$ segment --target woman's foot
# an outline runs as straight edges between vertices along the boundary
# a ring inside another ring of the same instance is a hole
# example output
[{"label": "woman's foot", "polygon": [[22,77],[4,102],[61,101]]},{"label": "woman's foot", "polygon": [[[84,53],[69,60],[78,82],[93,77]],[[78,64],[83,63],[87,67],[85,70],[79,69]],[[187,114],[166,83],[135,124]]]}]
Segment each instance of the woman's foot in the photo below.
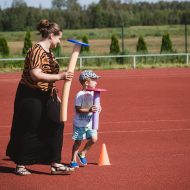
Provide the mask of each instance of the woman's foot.
[{"label": "woman's foot", "polygon": [[16,174],[19,175],[24,176],[29,175],[32,173],[28,171],[25,167],[26,166],[17,165],[15,171]]},{"label": "woman's foot", "polygon": [[57,165],[52,165],[51,168],[51,174],[55,175],[58,174],[71,174],[69,173],[74,172],[74,168],[69,167],[62,164],[55,164]]}]

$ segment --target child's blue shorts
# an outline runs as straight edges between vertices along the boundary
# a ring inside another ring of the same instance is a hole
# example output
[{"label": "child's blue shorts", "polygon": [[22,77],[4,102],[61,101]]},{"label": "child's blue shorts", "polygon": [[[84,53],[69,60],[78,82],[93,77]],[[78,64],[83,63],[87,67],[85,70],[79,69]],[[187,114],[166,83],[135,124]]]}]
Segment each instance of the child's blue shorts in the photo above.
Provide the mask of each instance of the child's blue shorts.
[{"label": "child's blue shorts", "polygon": [[73,135],[72,139],[75,140],[83,140],[88,139],[97,138],[97,130],[85,127],[75,127],[74,125],[73,130]]}]

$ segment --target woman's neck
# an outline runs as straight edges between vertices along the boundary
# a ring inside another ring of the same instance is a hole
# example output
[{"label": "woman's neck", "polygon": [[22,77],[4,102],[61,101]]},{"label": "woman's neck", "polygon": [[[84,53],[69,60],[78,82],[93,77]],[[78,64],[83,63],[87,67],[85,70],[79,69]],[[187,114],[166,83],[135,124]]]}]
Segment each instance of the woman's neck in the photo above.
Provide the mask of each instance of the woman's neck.
[{"label": "woman's neck", "polygon": [[40,44],[42,47],[46,52],[50,52],[50,46],[51,44],[49,40],[47,39],[43,39],[39,42],[37,43]]}]

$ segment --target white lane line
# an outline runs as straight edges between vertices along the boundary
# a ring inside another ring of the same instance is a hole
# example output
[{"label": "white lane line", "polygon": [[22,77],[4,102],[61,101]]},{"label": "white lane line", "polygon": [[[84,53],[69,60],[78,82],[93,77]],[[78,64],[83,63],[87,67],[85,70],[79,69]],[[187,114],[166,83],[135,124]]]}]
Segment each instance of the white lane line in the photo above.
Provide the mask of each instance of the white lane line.
[{"label": "white lane line", "polygon": [[186,131],[190,131],[190,129],[155,129],[149,130],[151,129],[144,129],[146,130],[142,129],[144,130],[128,130],[114,131],[102,131],[101,133],[101,131],[97,133],[103,134],[110,133],[137,133],[152,132],[173,132]]},{"label": "white lane line", "polygon": [[149,123],[164,122],[189,122],[190,120],[190,119],[176,119],[178,120],[170,119],[164,119],[166,120],[162,119],[164,120],[160,119],[162,120],[140,120],[134,121],[136,120],[132,121],[133,120],[127,121],[115,121],[105,122],[101,122],[102,125],[116,124],[129,123]]},{"label": "white lane line", "polygon": [[[178,120],[172,119],[168,119],[152,120],[140,120],[134,121],[136,120],[132,121],[134,120],[124,121],[115,121],[101,122],[101,126],[102,125],[119,124],[132,123],[150,123],[165,122],[189,122],[190,120],[190,119],[186,118],[188,119],[176,119]],[[0,128],[9,128],[12,126],[10,125],[1,125]],[[65,126],[72,125],[72,124],[73,123],[69,122],[65,124]]]},{"label": "white lane line", "polygon": [[[111,134],[126,133],[146,133],[153,132],[158,133],[173,132],[182,132],[187,131],[185,132],[190,132],[190,129],[154,129],[156,130],[152,129],[153,130],[146,129],[148,130],[144,129],[146,130],[124,130],[108,131],[100,131],[97,133],[102,134]],[[65,135],[64,136],[72,135],[72,132],[67,132],[63,134]],[[8,135],[0,135],[0,137],[6,137],[6,138],[10,136]]]},{"label": "white lane line", "polygon": [[144,74],[140,75],[141,74],[128,75],[127,73],[125,74],[121,74],[118,76],[109,75],[105,75],[104,78],[115,78],[115,79],[119,78],[117,79],[122,78],[134,78],[138,79],[141,78],[139,79],[143,78],[147,79],[151,78],[155,79],[176,78],[188,78],[190,77],[190,73],[180,73],[176,74],[178,73],[174,74],[146,74],[142,75]]}]

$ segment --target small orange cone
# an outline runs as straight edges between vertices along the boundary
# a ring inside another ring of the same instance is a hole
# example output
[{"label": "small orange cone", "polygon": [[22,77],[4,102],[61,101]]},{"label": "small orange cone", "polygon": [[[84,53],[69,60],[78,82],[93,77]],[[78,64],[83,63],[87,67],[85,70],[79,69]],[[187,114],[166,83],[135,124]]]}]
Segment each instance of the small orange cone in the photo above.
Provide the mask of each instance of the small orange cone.
[{"label": "small orange cone", "polygon": [[111,163],[110,163],[107,151],[106,146],[104,143],[102,146],[100,155],[98,165],[100,166],[107,165],[111,165]]}]

